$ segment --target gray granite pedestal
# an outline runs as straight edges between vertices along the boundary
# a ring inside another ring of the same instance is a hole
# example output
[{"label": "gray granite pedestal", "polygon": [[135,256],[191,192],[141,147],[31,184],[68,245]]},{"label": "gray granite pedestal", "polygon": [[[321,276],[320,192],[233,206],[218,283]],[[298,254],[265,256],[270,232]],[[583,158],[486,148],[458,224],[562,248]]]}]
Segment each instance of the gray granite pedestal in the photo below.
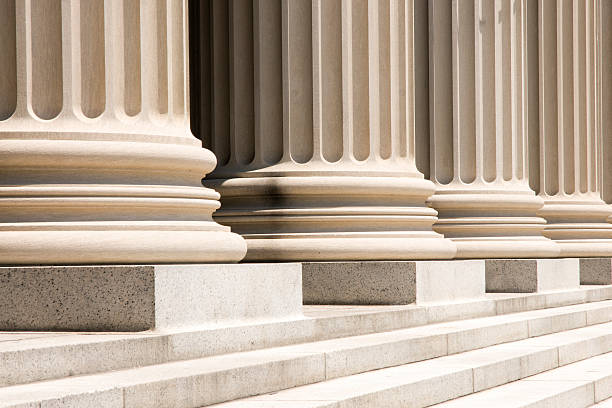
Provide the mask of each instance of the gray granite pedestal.
[{"label": "gray granite pedestal", "polygon": [[228,264],[182,265],[104,266],[0,267],[0,330],[29,330],[128,331],[157,330],[193,327],[210,327],[262,321],[278,321],[302,316],[301,265],[296,263],[279,264]]},{"label": "gray granite pedestal", "polygon": [[612,258],[580,258],[580,282],[584,285],[608,285],[612,284]]},{"label": "gray granite pedestal", "polygon": [[486,259],[486,292],[536,292],[578,288],[580,284],[579,259],[575,258],[564,258],[560,259]]},{"label": "gray granite pedestal", "polygon": [[336,304],[359,305],[390,304],[400,305],[414,303],[435,303],[482,298],[485,293],[484,260],[454,260],[450,261],[378,261],[356,262],[321,262],[303,263],[303,288],[304,304]]}]

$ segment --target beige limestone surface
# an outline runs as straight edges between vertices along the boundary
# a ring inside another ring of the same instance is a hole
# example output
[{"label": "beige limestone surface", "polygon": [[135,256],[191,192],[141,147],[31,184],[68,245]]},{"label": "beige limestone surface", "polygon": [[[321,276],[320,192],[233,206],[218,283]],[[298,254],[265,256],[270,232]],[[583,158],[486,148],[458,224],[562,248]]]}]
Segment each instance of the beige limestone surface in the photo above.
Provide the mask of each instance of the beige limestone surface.
[{"label": "beige limestone surface", "polygon": [[92,331],[132,331],[225,327],[241,324],[249,324],[298,319],[302,317],[301,265],[292,263],[261,264],[214,264],[166,265],[0,267],[0,330],[69,330]]},{"label": "beige limestone surface", "polygon": [[200,179],[215,168],[216,159],[211,152],[202,148],[190,132],[187,84],[186,0],[144,1],[5,1],[0,5],[2,94],[0,101],[0,264],[95,264],[203,262],[231,262],[240,260],[247,250],[243,239],[212,220],[212,214],[219,206],[219,193],[201,186]]},{"label": "beige limestone surface", "polygon": [[433,229],[456,243],[458,258],[542,258],[559,256],[559,249],[555,243],[542,235],[546,221],[536,214],[544,203],[529,187],[528,139],[531,128],[536,121],[529,93],[533,74],[529,67],[538,63],[531,50],[537,45],[534,27],[538,11],[536,1],[497,2],[489,1],[429,1],[429,34],[430,178],[436,185],[436,193],[427,202],[438,211],[439,218]]},{"label": "beige limestone surface", "polygon": [[600,156],[603,118],[607,116],[607,106],[601,106],[599,70],[603,67],[599,61],[599,31],[607,24],[599,19],[599,7],[605,2],[591,1],[587,2],[575,1],[558,3],[542,1],[538,4],[541,9],[538,22],[540,112],[539,153],[530,159],[540,166],[530,179],[534,188],[544,200],[545,205],[538,213],[548,221],[544,235],[556,241],[560,245],[562,257],[603,257],[612,255],[612,225],[606,222],[612,213],[612,208],[602,200]]},{"label": "beige limestone surface", "polygon": [[474,300],[484,297],[485,291],[485,264],[483,260],[453,260],[449,261],[393,261],[345,262],[302,262],[302,278],[304,304],[336,304],[355,305],[394,304],[398,305],[414,303],[420,304],[452,302]]},{"label": "beige limestone surface", "polygon": [[231,227],[246,239],[248,247],[247,260],[301,260],[305,261],[447,259],[455,256],[455,245],[432,230],[437,212],[424,204],[435,188],[415,167],[416,93],[421,84],[417,83],[414,56],[427,45],[418,39],[426,29],[425,2],[379,2],[327,1],[317,0],[301,2],[213,2],[210,13],[201,16],[202,44],[210,44],[212,70],[210,79],[203,78],[210,90],[210,96],[202,101],[202,113],[211,117],[200,136],[218,158],[218,167],[203,183],[221,192],[222,208],[216,214],[216,220]]}]

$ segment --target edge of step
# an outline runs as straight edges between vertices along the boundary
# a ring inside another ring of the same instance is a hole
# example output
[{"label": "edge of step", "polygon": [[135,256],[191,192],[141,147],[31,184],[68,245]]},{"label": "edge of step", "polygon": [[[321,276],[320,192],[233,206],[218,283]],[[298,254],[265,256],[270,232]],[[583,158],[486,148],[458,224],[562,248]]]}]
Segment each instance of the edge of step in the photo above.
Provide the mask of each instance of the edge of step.
[{"label": "edge of step", "polygon": [[[459,319],[493,317],[528,311],[546,310],[572,305],[584,305],[612,299],[612,286],[596,286],[567,291],[533,294],[492,294],[483,300],[449,304],[418,306],[386,306],[364,307],[342,306],[317,306],[305,307],[307,317],[299,320],[203,329],[189,329],[173,332],[145,332],[134,334],[105,334],[49,333],[47,337],[38,337],[42,333],[0,333],[0,386],[52,379],[75,375],[83,375],[206,357],[230,353],[249,351],[360,335],[427,326],[441,322],[453,323]],[[596,322],[595,312],[591,312],[591,321]],[[13,334],[17,340],[7,340]]]},{"label": "edge of step", "polygon": [[[530,339],[421,362],[354,375],[268,394],[213,405],[214,408],[284,408],[307,407],[311,408],[371,407],[408,407],[417,408],[431,406],[448,408],[463,407],[540,407],[539,405],[515,405],[506,403],[519,393],[502,394],[505,398],[497,398],[480,405],[473,402],[483,393],[496,392],[497,388],[509,386],[518,382],[554,379],[560,369],[603,356],[605,363],[599,365],[606,373],[596,378],[604,392],[591,389],[592,403],[612,394],[612,333],[608,323],[599,338],[580,338],[574,342],[546,347],[540,339],[549,340],[559,336],[553,333],[548,339],[540,338]],[[541,407],[561,407],[574,408],[579,406],[571,405],[542,405]],[[456,405],[462,398],[470,402],[464,405]],[[561,380],[568,381],[570,370],[565,370],[566,377]],[[591,349],[589,354],[582,353],[584,347]],[[593,347],[593,341],[601,343],[599,347]],[[598,376],[589,371],[587,375]]]},{"label": "edge of step", "polygon": [[[45,404],[51,401],[76,401],[80,404],[94,404],[86,398],[103,398],[109,406],[154,406],[165,398],[178,401],[176,406],[187,407],[206,405],[269,392],[275,392],[293,387],[366,374],[372,370],[384,371],[399,366],[439,364],[439,361],[452,361],[470,353],[477,354],[496,346],[500,349],[510,349],[514,354],[523,352],[516,345],[530,344],[537,354],[544,353],[547,369],[612,349],[612,323],[582,327],[571,333],[561,331],[545,336],[528,338],[530,329],[535,329],[538,336],[543,335],[542,327],[553,330],[556,325],[545,323],[558,316],[574,316],[558,320],[557,330],[586,323],[587,305],[581,305],[585,311],[555,314],[550,311],[529,312],[532,319],[522,320],[516,316],[481,327],[472,325],[464,329],[444,324],[395,332],[380,333],[341,339],[176,362],[112,372],[0,388],[0,401],[11,407],[40,402],[28,399],[37,392]],[[461,354],[462,348],[452,349],[453,338],[469,352]],[[606,307],[608,320],[612,320],[612,303]],[[498,369],[489,361],[479,361],[486,367]],[[121,404],[114,405],[114,398],[121,398]],[[470,380],[478,377],[470,371]],[[499,344],[502,340],[516,343]],[[483,374],[482,378],[489,378],[491,374]],[[514,357],[514,364],[522,362]],[[8,404],[12,397],[15,404]],[[469,332],[469,336],[463,336],[463,332]],[[556,340],[553,346],[547,343]],[[414,362],[423,359],[433,360]]]}]

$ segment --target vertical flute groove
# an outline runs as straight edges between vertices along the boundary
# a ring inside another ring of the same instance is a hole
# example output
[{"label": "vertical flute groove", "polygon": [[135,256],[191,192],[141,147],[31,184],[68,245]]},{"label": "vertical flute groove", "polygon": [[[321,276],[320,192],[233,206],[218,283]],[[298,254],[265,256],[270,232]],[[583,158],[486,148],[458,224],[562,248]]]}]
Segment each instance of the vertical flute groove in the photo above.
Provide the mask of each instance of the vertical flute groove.
[{"label": "vertical flute groove", "polygon": [[250,163],[254,157],[254,106],[253,83],[254,79],[253,72],[253,41],[252,37],[253,27],[253,14],[252,1],[245,4],[239,0],[231,0],[230,5],[231,22],[230,27],[230,52],[229,57],[230,69],[230,138],[231,160],[237,163],[244,164]]},{"label": "vertical flute groove", "polygon": [[350,48],[352,67],[351,77],[352,99],[352,109],[353,133],[351,138],[353,143],[353,156],[360,161],[366,160],[372,152],[369,141],[372,122],[370,118],[370,95],[369,90],[371,85],[369,73],[369,55],[371,47],[368,40],[369,36],[368,0],[351,0],[351,43]]},{"label": "vertical flute groove", "polygon": [[286,66],[283,75],[284,79],[285,95],[284,103],[286,108],[283,120],[287,143],[292,160],[298,163],[305,163],[313,158],[314,151],[313,138],[314,134],[313,123],[313,75],[312,24],[313,20],[311,3],[307,1],[284,1],[284,33]]},{"label": "vertical flute groove", "polygon": [[15,111],[17,103],[17,66],[16,43],[16,13],[14,0],[0,0],[0,54],[2,57],[0,60],[0,72],[3,72],[0,76],[0,121],[8,119]]},{"label": "vertical flute groove", "polygon": [[123,0],[123,53],[121,57],[123,62],[124,70],[123,84],[125,113],[129,116],[134,116],[138,114],[142,111],[142,97],[143,93],[141,61],[143,60],[142,54],[140,23],[140,4],[141,0]]},{"label": "vertical flute groove", "polygon": [[318,57],[318,64],[316,68],[318,80],[320,127],[319,134],[322,157],[329,162],[336,162],[342,158],[344,147],[342,118],[343,114],[342,47],[342,4],[338,1],[317,0],[318,6],[317,24],[318,28],[318,37],[316,46]]},{"label": "vertical flute groove", "polygon": [[[454,103],[448,103],[447,98],[448,90],[454,87],[455,68],[453,62],[455,54],[456,26],[454,15],[456,9],[450,1],[430,1],[429,6],[429,62],[430,105],[431,125],[431,155],[432,179],[441,184],[447,184],[453,181],[455,168],[457,164],[454,155],[454,123],[456,116],[454,112]],[[457,94],[453,92],[453,100]]]},{"label": "vertical flute groove", "polygon": [[80,17],[81,81],[81,105],[83,114],[88,117],[93,118],[99,116],[104,112],[106,103],[105,96],[105,46],[104,23],[104,2],[97,0],[82,0],[80,3]]},{"label": "vertical flute groove", "polygon": [[31,1],[31,66],[32,72],[31,85],[32,93],[31,104],[34,113],[41,119],[51,119],[59,115],[62,108],[63,98],[62,57],[62,19],[61,0],[49,0],[45,1]]},{"label": "vertical flute groove", "polygon": [[255,0],[254,5],[254,64],[255,126],[256,160],[260,165],[276,163],[281,160],[283,149],[283,126],[282,53],[282,8],[280,0]]}]

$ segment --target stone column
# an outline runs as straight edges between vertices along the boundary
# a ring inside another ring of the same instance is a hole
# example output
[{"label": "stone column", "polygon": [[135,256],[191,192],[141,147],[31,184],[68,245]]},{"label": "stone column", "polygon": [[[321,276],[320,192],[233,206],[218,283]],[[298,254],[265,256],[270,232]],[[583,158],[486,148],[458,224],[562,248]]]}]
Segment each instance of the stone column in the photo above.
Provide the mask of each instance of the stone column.
[{"label": "stone column", "polygon": [[1,0],[0,5],[0,174],[0,264],[186,263],[239,261],[246,249],[243,239],[213,221],[212,214],[219,206],[217,192],[201,187],[200,179],[215,167],[215,156],[202,148],[189,131],[186,66],[186,8],[184,0]]},{"label": "stone column", "polygon": [[201,25],[202,44],[212,44],[209,52],[202,51],[201,56],[210,56],[211,73],[203,78],[201,114],[211,119],[203,119],[202,140],[218,157],[219,165],[205,184],[219,190],[222,196],[222,208],[215,217],[248,240],[248,260],[312,260],[437,259],[454,257],[454,245],[431,229],[437,213],[424,202],[434,191],[434,185],[416,169],[414,153],[415,105],[414,53],[426,44],[426,38],[414,33],[426,23],[426,15],[415,8],[413,1],[302,0],[230,1],[211,1]]},{"label": "stone column", "polygon": [[[600,85],[596,87],[600,103],[597,110],[601,134],[600,146],[601,148],[600,163],[601,177],[600,176],[602,197],[607,204],[612,204],[612,27],[609,23],[612,19],[612,2],[596,0],[596,5],[598,12],[595,13],[599,39],[598,78]],[[607,220],[612,223],[612,217]]]},{"label": "stone column", "polygon": [[539,4],[540,94],[540,124],[539,184],[535,187],[546,203],[539,213],[549,221],[544,234],[555,241],[561,246],[561,256],[570,257],[612,256],[612,225],[605,223],[612,210],[601,198],[598,164],[598,153],[600,138],[597,116],[599,102],[598,91],[600,84],[597,78],[598,66],[596,13],[593,1],[566,0],[554,2],[540,0]]},{"label": "stone column", "polygon": [[553,257],[559,255],[559,249],[553,242],[542,236],[545,220],[535,214],[544,203],[530,188],[528,180],[528,136],[537,124],[537,102],[533,101],[532,83],[537,77],[537,39],[534,28],[537,16],[536,3],[529,0],[477,0],[471,1],[429,0],[430,62],[430,173],[437,187],[436,194],[428,201],[440,214],[434,229],[456,242],[458,258],[502,258]]}]

